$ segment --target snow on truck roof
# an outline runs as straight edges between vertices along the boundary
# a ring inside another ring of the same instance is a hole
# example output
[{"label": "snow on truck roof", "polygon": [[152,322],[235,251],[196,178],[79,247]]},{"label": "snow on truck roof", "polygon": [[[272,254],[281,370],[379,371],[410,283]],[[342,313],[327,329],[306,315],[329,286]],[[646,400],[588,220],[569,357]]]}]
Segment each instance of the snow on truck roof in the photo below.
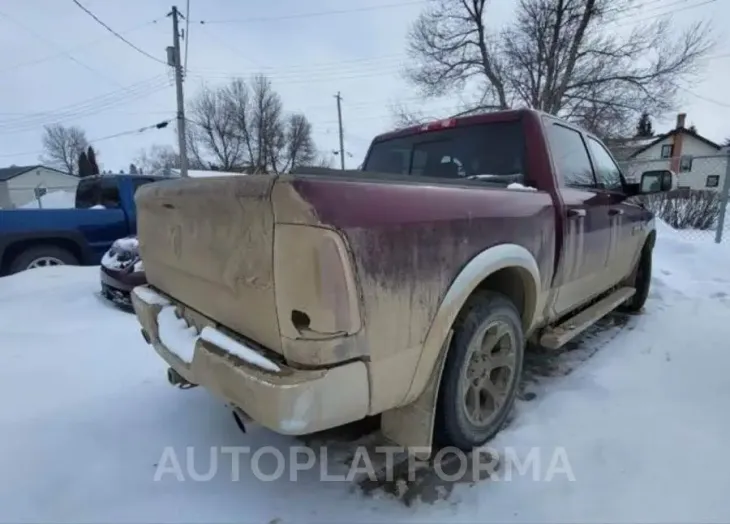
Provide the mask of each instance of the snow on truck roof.
[{"label": "snow on truck roof", "polygon": [[[188,170],[189,177],[194,178],[203,178],[212,177],[245,175],[245,173],[233,172],[226,171],[204,170]],[[172,171],[175,175],[180,176],[180,170],[174,169]]]}]

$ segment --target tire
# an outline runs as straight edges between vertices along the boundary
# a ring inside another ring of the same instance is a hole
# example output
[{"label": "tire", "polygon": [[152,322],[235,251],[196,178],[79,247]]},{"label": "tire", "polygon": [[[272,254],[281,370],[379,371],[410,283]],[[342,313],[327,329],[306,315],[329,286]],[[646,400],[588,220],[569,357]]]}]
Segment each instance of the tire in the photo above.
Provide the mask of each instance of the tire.
[{"label": "tire", "polygon": [[645,247],[642,252],[635,271],[632,276],[632,280],[629,285],[635,287],[636,291],[632,298],[617,308],[622,312],[633,313],[637,313],[642,310],[648,297],[651,282],[652,268],[652,251],[649,247]]},{"label": "tire", "polygon": [[[514,404],[523,364],[525,341],[520,315],[516,307],[507,297],[495,292],[482,292],[470,298],[454,324],[454,332],[442,375],[437,406],[434,440],[438,446],[457,448],[467,452],[484,444],[496,434],[504,424]],[[472,360],[472,356],[478,353],[487,337],[495,338],[501,330],[504,334],[499,338],[488,359]],[[475,420],[477,402],[483,408],[495,407],[489,416],[484,412]],[[512,368],[497,365],[509,361]],[[494,392],[500,398],[495,401]],[[505,352],[500,361],[500,352]]]},{"label": "tire", "polygon": [[55,261],[47,265],[79,265],[79,259],[67,250],[54,245],[47,244],[34,246],[27,248],[14,258],[10,265],[10,273],[13,274],[32,268],[34,264],[43,259],[47,259],[47,261]]}]

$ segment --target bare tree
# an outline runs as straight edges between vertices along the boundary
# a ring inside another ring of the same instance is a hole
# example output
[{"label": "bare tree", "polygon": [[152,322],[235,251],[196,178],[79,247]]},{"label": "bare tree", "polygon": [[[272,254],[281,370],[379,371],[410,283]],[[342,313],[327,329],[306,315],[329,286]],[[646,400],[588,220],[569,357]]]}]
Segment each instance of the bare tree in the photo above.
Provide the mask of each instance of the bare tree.
[{"label": "bare tree", "polygon": [[189,156],[194,163],[203,164],[223,170],[244,171],[251,173],[282,173],[299,165],[312,163],[316,157],[316,150],[312,136],[312,126],[303,114],[285,114],[280,96],[274,91],[270,82],[265,76],[254,76],[248,84],[241,79],[234,79],[226,86],[213,89],[206,88],[195,98],[191,108],[193,124],[188,129],[187,139]]},{"label": "bare tree", "polygon": [[439,119],[437,117],[427,116],[421,111],[412,109],[401,103],[396,103],[390,106],[390,111],[392,115],[394,124],[399,128],[404,128],[426,123],[426,122]]},{"label": "bare tree", "polygon": [[167,173],[172,169],[180,169],[180,158],[178,153],[172,146],[155,144],[145,150],[141,150],[135,160],[136,164],[142,172],[149,174],[162,174]]},{"label": "bare tree", "polygon": [[487,0],[434,0],[415,22],[409,35],[409,52],[413,64],[406,72],[409,80],[427,96],[436,96],[462,89],[474,90],[478,96],[471,104],[473,109],[487,110],[523,106],[531,107],[581,122],[604,134],[625,127],[645,110],[658,117],[674,107],[678,82],[693,77],[712,45],[708,23],[697,23],[682,31],[673,30],[666,19],[647,20],[631,32],[623,33],[618,29],[639,12],[640,4],[635,0],[519,0],[514,23],[499,32],[490,31],[485,25]]},{"label": "bare tree", "polygon": [[215,89],[204,87],[191,102],[189,112],[192,118],[194,127],[193,134],[194,140],[213,160],[222,170],[231,171],[241,167],[244,150],[242,141],[236,132],[235,117],[235,112],[231,106],[231,101],[225,90]]},{"label": "bare tree", "polygon": [[278,173],[288,171],[297,166],[313,164],[317,155],[316,147],[312,138],[312,131],[311,124],[303,114],[292,114],[285,120],[283,133],[279,134],[276,143],[277,147],[272,149],[271,166],[274,172]]},{"label": "bare tree", "polygon": [[78,174],[78,160],[82,152],[85,152],[89,144],[84,131],[80,128],[75,126],[67,127],[60,124],[52,124],[44,127],[44,132],[42,141],[44,152],[40,159],[45,164],[63,171],[67,173]]}]

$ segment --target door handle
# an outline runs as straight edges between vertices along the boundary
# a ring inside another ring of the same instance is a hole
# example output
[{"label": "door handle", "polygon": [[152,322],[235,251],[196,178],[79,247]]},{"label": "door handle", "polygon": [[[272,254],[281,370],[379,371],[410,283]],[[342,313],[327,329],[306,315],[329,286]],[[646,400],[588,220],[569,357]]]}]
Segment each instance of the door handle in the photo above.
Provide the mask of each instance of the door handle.
[{"label": "door handle", "polygon": [[567,210],[567,216],[571,218],[582,218],[586,216],[586,210],[584,209],[572,208]]},{"label": "door handle", "polygon": [[610,208],[608,212],[609,216],[620,216],[624,214],[624,210],[619,208]]}]

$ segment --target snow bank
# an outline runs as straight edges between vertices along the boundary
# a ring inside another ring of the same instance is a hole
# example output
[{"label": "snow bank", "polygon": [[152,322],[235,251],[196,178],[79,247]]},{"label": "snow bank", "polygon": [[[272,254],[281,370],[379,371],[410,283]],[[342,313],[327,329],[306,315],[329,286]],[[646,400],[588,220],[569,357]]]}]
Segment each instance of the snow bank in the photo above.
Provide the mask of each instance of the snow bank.
[{"label": "snow bank", "polygon": [[[66,191],[55,191],[47,193],[41,197],[42,209],[58,209],[75,208],[75,193]],[[19,209],[39,209],[39,202],[35,199],[19,207]]]}]

